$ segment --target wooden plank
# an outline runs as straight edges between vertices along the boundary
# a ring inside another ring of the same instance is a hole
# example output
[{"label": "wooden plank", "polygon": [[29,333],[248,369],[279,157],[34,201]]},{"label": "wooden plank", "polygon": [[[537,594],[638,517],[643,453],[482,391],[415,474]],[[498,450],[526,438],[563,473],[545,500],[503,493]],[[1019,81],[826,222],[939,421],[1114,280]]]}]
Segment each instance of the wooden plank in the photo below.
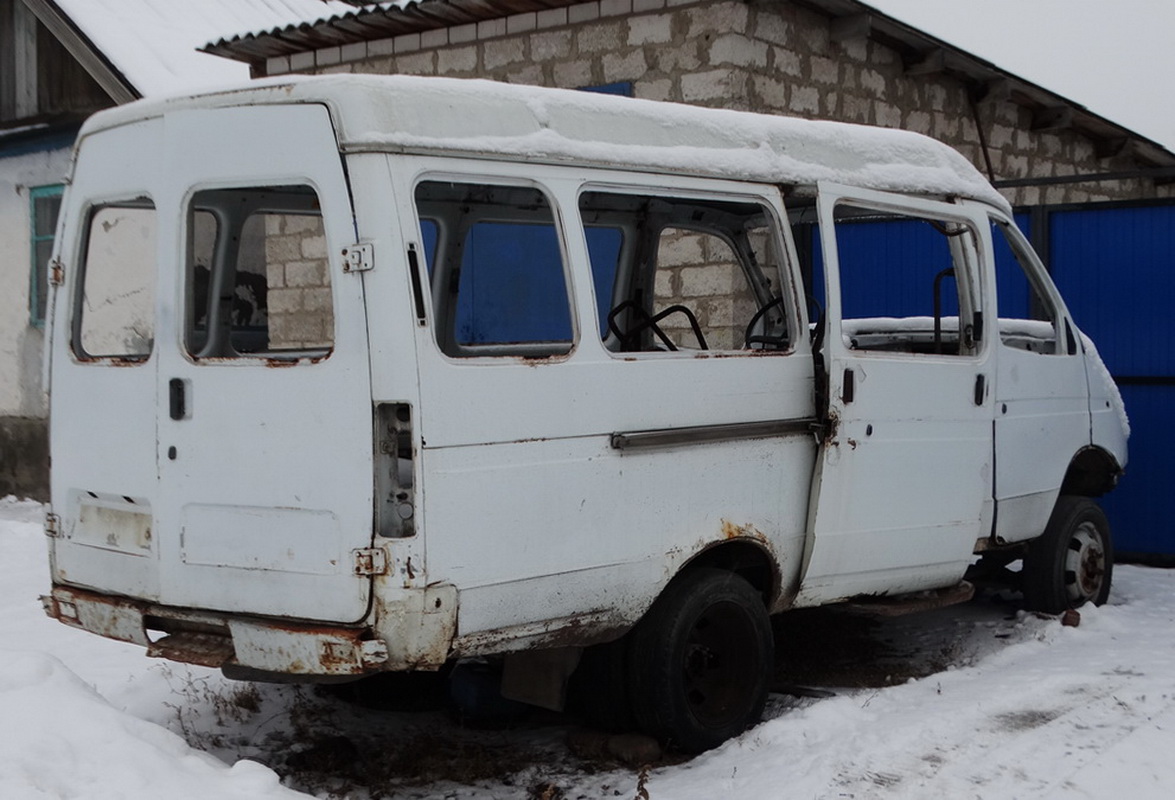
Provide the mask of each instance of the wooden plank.
[{"label": "wooden plank", "polygon": [[12,44],[13,28],[13,0],[0,0],[0,123],[15,119],[15,83],[13,79],[15,71],[14,52]]},{"label": "wooden plank", "polygon": [[947,68],[948,52],[940,48],[924,53],[921,60],[908,66],[904,72],[909,76],[926,76],[945,72]]},{"label": "wooden plank", "polygon": [[1031,126],[1031,130],[1035,132],[1049,132],[1067,130],[1073,128],[1075,119],[1075,110],[1070,106],[1042,108],[1034,112]]},{"label": "wooden plank", "polygon": [[831,21],[830,38],[832,42],[842,42],[852,40],[868,38],[873,31],[874,23],[874,18],[873,14],[864,13],[835,18]]},{"label": "wooden plank", "polygon": [[16,2],[13,11],[13,75],[15,83],[14,102],[15,117],[19,119],[35,116],[38,112],[37,95],[38,97],[36,59],[36,18],[22,2]]}]

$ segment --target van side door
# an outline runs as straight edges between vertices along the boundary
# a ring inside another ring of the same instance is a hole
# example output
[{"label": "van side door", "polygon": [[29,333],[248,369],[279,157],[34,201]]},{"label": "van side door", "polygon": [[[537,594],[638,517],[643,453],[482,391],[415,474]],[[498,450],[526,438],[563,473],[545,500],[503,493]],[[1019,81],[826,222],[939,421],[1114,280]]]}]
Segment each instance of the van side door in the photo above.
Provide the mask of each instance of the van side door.
[{"label": "van side door", "polygon": [[818,204],[826,302],[824,357],[828,375],[828,430],[816,465],[804,576],[797,605],[820,604],[863,594],[900,593],[947,585],[961,579],[978,538],[990,530],[992,459],[991,351],[984,318],[990,276],[978,249],[984,218],[959,206],[821,184]]}]

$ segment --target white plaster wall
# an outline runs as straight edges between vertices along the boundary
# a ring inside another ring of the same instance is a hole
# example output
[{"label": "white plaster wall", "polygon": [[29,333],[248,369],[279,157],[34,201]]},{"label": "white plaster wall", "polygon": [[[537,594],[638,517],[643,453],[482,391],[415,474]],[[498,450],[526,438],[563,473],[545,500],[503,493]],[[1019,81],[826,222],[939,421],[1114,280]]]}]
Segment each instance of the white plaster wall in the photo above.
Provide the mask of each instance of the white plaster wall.
[{"label": "white plaster wall", "polygon": [[52,150],[6,157],[0,154],[0,416],[46,417],[47,409],[41,385],[41,365],[44,337],[43,332],[30,324],[28,308],[31,260],[29,187],[61,183],[67,171],[70,152],[67,147]]}]

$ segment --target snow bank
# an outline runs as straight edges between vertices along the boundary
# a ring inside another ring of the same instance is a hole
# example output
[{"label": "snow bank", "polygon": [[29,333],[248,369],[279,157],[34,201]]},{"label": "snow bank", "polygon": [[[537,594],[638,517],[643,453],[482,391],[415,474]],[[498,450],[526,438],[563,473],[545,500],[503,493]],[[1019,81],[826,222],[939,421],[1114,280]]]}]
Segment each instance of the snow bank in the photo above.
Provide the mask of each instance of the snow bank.
[{"label": "snow bank", "polygon": [[0,650],[0,708],[7,723],[0,730],[0,798],[132,798],[165,797],[171,800],[221,798],[277,798],[302,796],[279,785],[277,774],[258,764],[242,760],[230,768],[208,755],[191,749],[180,737],[157,725],[133,717],[110,706],[101,696],[57,659],[44,653]]},{"label": "snow bank", "polygon": [[43,615],[37,596],[49,587],[42,525],[45,511],[40,504],[8,497],[0,502],[0,642],[0,786],[0,798],[7,800],[38,800],[44,798],[208,800],[212,798],[277,798],[306,797],[281,786],[275,772],[254,762],[240,761],[231,767],[189,746],[179,736],[108,702],[91,682],[99,683],[112,695],[122,695],[128,705],[141,706],[135,695],[150,703],[155,718],[171,715],[164,703],[182,702],[160,678],[146,674],[153,663],[138,649],[67,628]]}]

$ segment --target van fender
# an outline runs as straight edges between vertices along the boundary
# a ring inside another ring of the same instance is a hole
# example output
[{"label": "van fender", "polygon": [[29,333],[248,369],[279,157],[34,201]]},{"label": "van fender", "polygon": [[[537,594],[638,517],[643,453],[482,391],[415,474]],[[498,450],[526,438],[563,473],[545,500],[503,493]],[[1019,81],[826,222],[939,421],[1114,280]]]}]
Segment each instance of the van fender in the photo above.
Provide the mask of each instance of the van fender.
[{"label": "van fender", "polygon": [[1077,495],[1089,497],[1098,497],[1111,491],[1116,485],[1124,470],[1115,457],[1110,452],[1096,445],[1090,445],[1079,450],[1074,456],[1070,463],[1060,489],[1060,495]]}]

